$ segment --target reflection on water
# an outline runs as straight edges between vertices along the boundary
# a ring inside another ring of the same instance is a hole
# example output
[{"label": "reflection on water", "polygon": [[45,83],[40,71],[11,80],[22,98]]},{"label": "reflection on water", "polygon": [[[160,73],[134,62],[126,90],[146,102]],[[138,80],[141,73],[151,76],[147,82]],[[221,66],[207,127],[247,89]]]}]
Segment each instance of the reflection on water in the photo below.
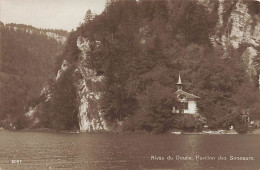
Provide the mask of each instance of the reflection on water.
[{"label": "reflection on water", "polygon": [[[193,159],[197,156],[195,155],[199,155],[198,149],[200,144],[200,140],[199,135],[189,135],[189,137],[188,138],[184,138],[184,143],[182,144],[188,147],[186,151],[184,153],[188,155],[186,156],[191,156]],[[187,162],[185,168],[185,169],[189,169],[193,168],[196,169],[200,167],[198,161],[185,161]]]},{"label": "reflection on water", "polygon": [[[69,134],[47,133],[25,132],[0,132],[0,168],[5,169],[98,169],[189,169],[260,169],[260,163],[259,159],[260,153],[259,145],[260,141],[260,136],[256,135],[134,135],[84,134]],[[232,155],[235,156],[254,157],[255,161],[230,161],[228,157]],[[214,157],[216,160],[196,160],[196,156],[203,158]],[[11,160],[22,160],[21,164],[12,164]],[[218,156],[227,157],[227,160],[218,160]],[[176,156],[181,157],[182,160],[176,160]],[[192,160],[183,160],[190,156]],[[163,158],[163,160],[155,159],[150,159],[153,158]]]}]

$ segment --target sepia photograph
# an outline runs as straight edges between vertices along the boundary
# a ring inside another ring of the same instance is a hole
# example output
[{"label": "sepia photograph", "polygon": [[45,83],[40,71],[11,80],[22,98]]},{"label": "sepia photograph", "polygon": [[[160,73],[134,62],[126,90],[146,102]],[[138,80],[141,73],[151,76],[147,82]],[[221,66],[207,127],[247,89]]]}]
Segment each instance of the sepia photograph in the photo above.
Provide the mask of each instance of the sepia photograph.
[{"label": "sepia photograph", "polygon": [[0,0],[0,170],[118,170],[260,170],[260,0]]}]

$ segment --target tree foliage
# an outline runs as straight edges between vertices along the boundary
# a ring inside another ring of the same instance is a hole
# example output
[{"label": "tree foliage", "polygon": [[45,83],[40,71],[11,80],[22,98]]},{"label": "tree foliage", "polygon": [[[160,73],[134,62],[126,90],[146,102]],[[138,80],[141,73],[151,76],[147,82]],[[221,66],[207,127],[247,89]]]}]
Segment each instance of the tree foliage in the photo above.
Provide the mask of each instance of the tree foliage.
[{"label": "tree foliage", "polygon": [[[73,71],[79,62],[80,51],[77,46],[77,37],[83,37],[89,40],[90,49],[87,53],[89,60],[80,63],[90,69],[97,70],[97,74],[105,77],[102,93],[101,105],[104,113],[104,117],[111,126],[123,123],[123,130],[162,133],[174,129],[182,129],[188,131],[199,131],[205,123],[205,118],[176,115],[172,113],[172,107],[176,105],[175,96],[177,77],[180,72],[184,83],[184,89],[201,97],[198,101],[199,113],[207,119],[207,123],[211,129],[228,129],[232,124],[240,133],[247,132],[248,118],[255,119],[259,118],[259,94],[256,87],[256,78],[250,79],[241,58],[243,49],[234,50],[230,48],[225,51],[211,45],[209,38],[211,33],[216,31],[217,12],[210,12],[202,4],[192,0],[180,0],[168,1],[160,0],[152,1],[142,0],[138,1],[132,0],[123,0],[119,1],[110,1],[103,13],[92,18],[90,11],[87,12],[84,23],[71,33],[63,53],[58,61],[59,65],[65,58],[71,65],[71,71],[67,72],[55,88],[52,102],[46,104],[50,111],[46,112],[46,120],[44,124],[49,127],[60,129],[69,129],[77,123],[77,110],[76,106],[77,98],[73,84]],[[217,2],[210,2],[213,6],[217,6]],[[58,120],[63,120],[61,124]]]},{"label": "tree foliage", "polygon": [[62,44],[51,38],[48,38],[45,32],[52,32],[62,33],[63,35],[68,34],[64,31],[60,30],[42,30],[29,26],[18,24],[7,24],[0,27],[1,42],[0,61],[0,76],[1,80],[0,91],[1,96],[0,105],[0,120],[9,118],[13,121],[22,115],[25,112],[27,107],[31,104],[33,99],[39,96],[42,89],[48,80],[54,78],[54,62],[62,50]]},{"label": "tree foliage", "polygon": [[89,39],[91,46],[89,66],[105,75],[105,86],[103,93],[102,104],[106,119],[111,125],[124,120],[124,128],[133,131],[165,132],[173,128],[178,128],[191,130],[200,129],[204,121],[191,121],[191,118],[183,118],[174,117],[171,110],[176,101],[174,99],[175,85],[178,73],[181,72],[186,90],[201,97],[198,103],[200,114],[207,118],[210,128],[214,129],[223,128],[228,128],[240,121],[241,111],[250,107],[250,115],[258,115],[256,105],[257,97],[252,95],[256,89],[253,85],[245,89],[244,95],[246,100],[238,100],[237,96],[241,95],[242,90],[238,88],[251,83],[239,56],[239,51],[231,50],[227,52],[230,57],[222,58],[224,54],[222,49],[214,48],[210,45],[209,36],[214,31],[217,20],[217,13],[208,11],[204,6],[191,0],[184,1],[180,0],[172,1],[151,1],[141,0],[137,2],[133,0],[127,1],[111,1],[102,14],[97,16],[90,22],[84,24],[76,30],[80,35]]}]

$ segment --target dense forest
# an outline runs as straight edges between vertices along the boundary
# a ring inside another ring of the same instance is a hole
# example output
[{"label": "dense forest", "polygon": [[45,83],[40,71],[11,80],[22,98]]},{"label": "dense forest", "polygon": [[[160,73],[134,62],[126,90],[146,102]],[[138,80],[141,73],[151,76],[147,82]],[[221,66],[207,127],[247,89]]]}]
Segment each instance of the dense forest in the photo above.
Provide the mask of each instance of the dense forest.
[{"label": "dense forest", "polygon": [[1,110],[0,115],[1,126],[5,126],[8,125],[2,121],[10,121],[12,123],[17,124],[32,102],[36,97],[40,95],[42,89],[47,83],[47,81],[55,77],[54,67],[57,56],[61,53],[63,45],[54,38],[50,38],[44,33],[49,32],[60,34],[63,36],[67,34],[66,31],[58,30],[50,30],[38,29],[31,26],[16,24],[1,24],[0,29],[1,41],[0,48],[1,46],[0,57],[0,92],[1,96],[0,105]]},{"label": "dense forest", "polygon": [[[258,80],[259,68],[256,75],[249,75],[247,71],[248,67],[243,61],[241,56],[247,47],[245,43],[235,50],[231,45],[224,49],[219,46],[212,46],[210,35],[216,32],[218,18],[217,1],[212,2],[213,8],[211,12],[203,5],[194,0],[154,1],[141,0],[137,2],[133,0],[110,1],[103,13],[92,18],[91,11],[87,12],[84,23],[70,33],[62,55],[58,58],[56,68],[60,68],[63,60],[68,61],[68,69],[56,83],[50,84],[53,94],[53,98],[41,106],[40,117],[40,126],[58,129],[71,129],[78,128],[78,109],[77,104],[80,100],[74,83],[83,78],[76,75],[79,65],[96,71],[98,75],[104,75],[104,81],[101,89],[102,95],[100,103],[102,110],[103,116],[111,130],[118,131],[163,133],[173,129],[180,129],[188,131],[200,131],[206,123],[210,129],[228,129],[233,125],[238,132],[245,133],[248,129],[248,119],[255,120],[260,119],[260,97],[257,80]],[[172,107],[176,105],[175,95],[177,79],[180,72],[184,83],[184,89],[200,97],[198,104],[200,116],[196,117],[190,116],[184,116],[172,113]],[[81,52],[77,45],[78,37],[85,37],[89,42],[90,51],[87,51],[88,60],[80,60]],[[247,1],[252,16],[259,13],[259,7]],[[229,11],[223,13],[224,23],[227,23],[227,18],[233,8],[232,3],[227,3]],[[252,62],[259,63],[259,59]]]},{"label": "dense forest", "polygon": [[[134,131],[139,130],[165,132],[172,128],[193,130],[197,127],[196,120],[184,117],[172,116],[171,110],[174,103],[174,94],[176,90],[177,76],[180,71],[185,83],[185,89],[201,97],[198,104],[200,114],[206,117],[210,129],[228,128],[232,125],[243,131],[246,125],[242,115],[250,113],[250,117],[259,119],[259,96],[257,88],[246,72],[241,58],[240,49],[235,50],[231,48],[226,50],[211,47],[209,36],[215,28],[217,13],[209,13],[206,7],[194,1],[177,1],[168,2],[162,1],[117,1],[109,5],[104,13],[81,27],[77,31],[94,43],[96,40],[101,41],[102,46],[91,50],[90,55],[90,66],[97,70],[102,70],[106,78],[103,100],[103,104],[106,120],[111,123],[127,119],[124,128]],[[227,57],[223,58],[225,52]]]}]

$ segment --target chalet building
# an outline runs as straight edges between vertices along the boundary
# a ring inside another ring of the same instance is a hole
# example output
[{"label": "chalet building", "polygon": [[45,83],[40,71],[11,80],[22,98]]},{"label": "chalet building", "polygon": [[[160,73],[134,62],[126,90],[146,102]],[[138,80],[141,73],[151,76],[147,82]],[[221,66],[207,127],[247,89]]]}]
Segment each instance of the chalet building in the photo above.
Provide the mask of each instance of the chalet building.
[{"label": "chalet building", "polygon": [[177,91],[175,92],[177,99],[178,103],[176,108],[173,108],[173,112],[175,113],[188,114],[198,114],[197,110],[197,99],[201,98],[197,96],[184,91],[182,90],[183,86],[180,75],[179,76],[179,77],[177,85]]}]

